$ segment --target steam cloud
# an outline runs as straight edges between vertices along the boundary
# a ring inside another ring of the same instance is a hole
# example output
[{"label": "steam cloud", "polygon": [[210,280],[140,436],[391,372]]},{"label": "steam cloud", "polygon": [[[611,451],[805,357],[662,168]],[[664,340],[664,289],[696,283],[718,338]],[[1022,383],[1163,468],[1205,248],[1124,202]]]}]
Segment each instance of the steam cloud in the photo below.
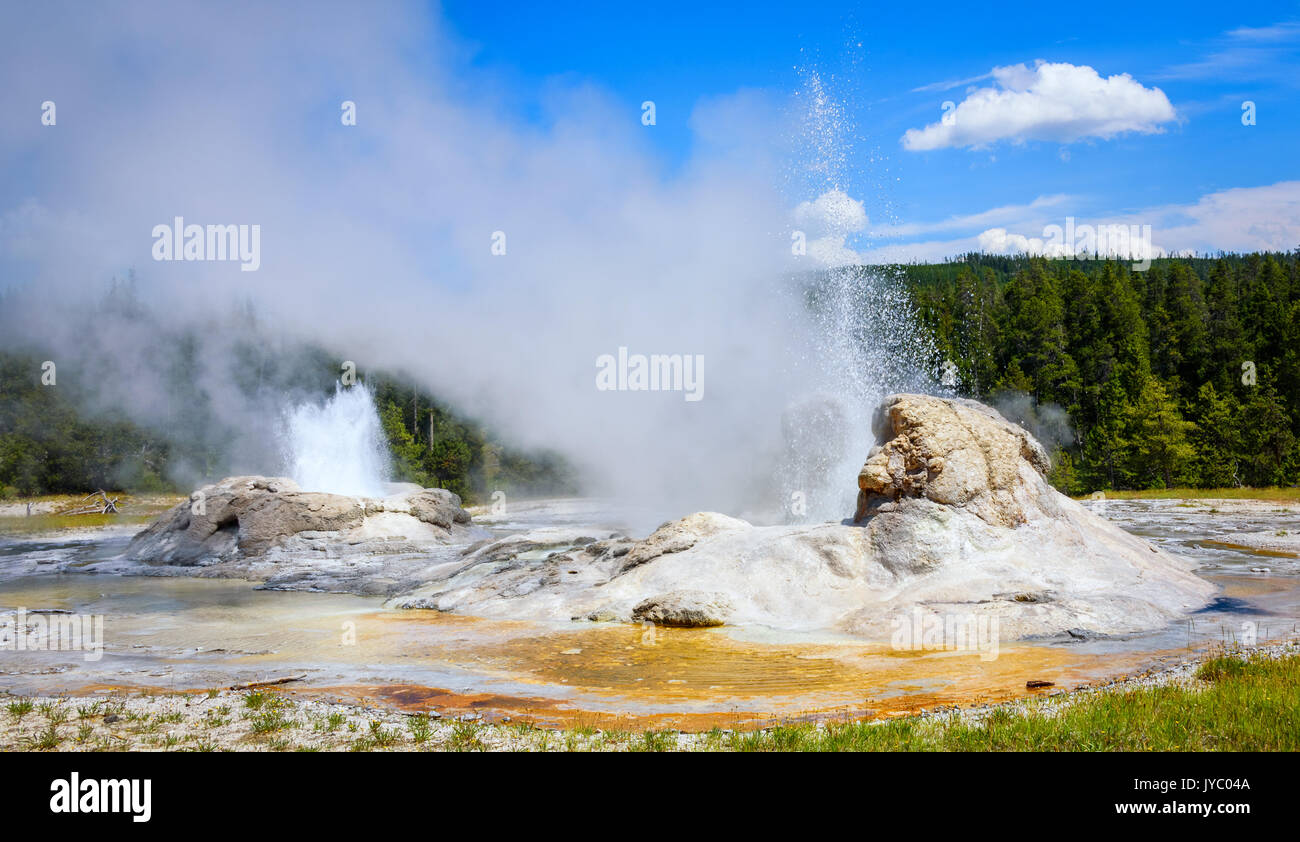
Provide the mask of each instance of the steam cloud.
[{"label": "steam cloud", "polygon": [[1031,395],[1016,391],[1005,391],[995,394],[990,402],[1004,417],[1026,429],[1033,436],[1051,453],[1074,444],[1074,432],[1067,411],[1055,403],[1038,403]]},{"label": "steam cloud", "polygon": [[[382,12],[357,4],[138,4],[105,6],[49,3],[7,8],[0,31],[1,107],[7,116],[0,144],[5,160],[22,162],[0,193],[0,288],[9,287],[11,342],[37,342],[73,359],[98,346],[126,365],[145,360],[168,326],[201,325],[205,330],[192,373],[232,431],[229,445],[250,462],[272,453],[276,412],[237,397],[238,362],[228,357],[232,317],[249,301],[279,347],[314,341],[362,367],[405,371],[466,413],[485,419],[517,445],[556,447],[585,471],[591,491],[660,503],[676,515],[699,508],[738,510],[766,494],[782,437],[782,410],[806,395],[832,391],[856,373],[834,370],[791,274],[809,267],[790,256],[791,208],[809,195],[782,195],[795,112],[787,100],[751,91],[700,102],[689,117],[696,143],[679,168],[661,162],[640,122],[640,102],[622,102],[588,84],[549,86],[540,96],[541,118],[525,122],[492,76],[469,69],[466,50],[421,3],[385,4]],[[707,361],[706,399],[687,403],[676,393],[597,391],[595,360],[624,346],[634,354],[702,354]],[[155,262],[150,231],[178,216],[200,225],[260,225],[261,269],[244,273],[236,262]],[[80,302],[111,275],[136,271],[140,296],[166,323],[97,318],[90,336]],[[173,413],[164,379],[144,362],[102,399],[147,420]],[[847,432],[857,464],[871,443],[866,426]],[[57,125],[41,125],[39,105],[56,102]],[[342,102],[356,103],[357,126],[340,124]],[[505,233],[506,254],[490,250],[497,231]]]}]

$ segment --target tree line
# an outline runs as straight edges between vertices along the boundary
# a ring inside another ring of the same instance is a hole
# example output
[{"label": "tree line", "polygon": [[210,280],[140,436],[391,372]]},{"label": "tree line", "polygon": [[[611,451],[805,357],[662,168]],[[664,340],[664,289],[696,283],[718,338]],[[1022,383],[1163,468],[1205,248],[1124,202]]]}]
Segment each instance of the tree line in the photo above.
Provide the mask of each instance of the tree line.
[{"label": "tree line", "polygon": [[1053,483],[1074,494],[1110,489],[1295,485],[1300,476],[1300,256],[1297,252],[1158,259],[1146,272],[1133,271],[1129,263],[1113,260],[1061,260],[972,254],[946,263],[891,267],[908,288],[923,326],[933,337],[953,392],[999,405],[1009,396],[1028,395],[1030,427],[1044,409],[1059,407],[1068,417],[1071,434],[1053,443]]},{"label": "tree line", "polygon": [[[951,392],[990,402],[1037,433],[1053,452],[1052,482],[1071,494],[1106,489],[1295,485],[1300,478],[1300,256],[1297,252],[1158,259],[1143,273],[1115,260],[1054,260],[973,254],[945,263],[849,269],[885,274],[903,284],[937,352],[933,364]],[[229,417],[229,383],[245,405],[265,407],[331,392],[339,373],[339,359],[321,347],[276,337],[245,304],[220,324],[220,353],[214,353],[211,336],[168,324],[138,300],[131,280],[116,282],[83,316],[84,354],[61,362],[57,389],[41,384],[42,362],[52,351],[38,347],[0,348],[0,496],[115,489],[188,491],[200,483],[274,458],[273,452],[249,453],[250,440]],[[572,470],[558,454],[518,451],[398,373],[370,371],[364,381],[373,390],[397,479],[447,488],[473,501],[498,489],[516,494],[571,493],[578,489]],[[21,310],[0,297],[0,334],[14,335]],[[126,413],[114,394],[138,394],[149,410]],[[213,391],[212,367],[226,365],[226,393]],[[152,392],[129,381],[149,380]],[[1058,430],[1047,421],[1062,416]]]}]

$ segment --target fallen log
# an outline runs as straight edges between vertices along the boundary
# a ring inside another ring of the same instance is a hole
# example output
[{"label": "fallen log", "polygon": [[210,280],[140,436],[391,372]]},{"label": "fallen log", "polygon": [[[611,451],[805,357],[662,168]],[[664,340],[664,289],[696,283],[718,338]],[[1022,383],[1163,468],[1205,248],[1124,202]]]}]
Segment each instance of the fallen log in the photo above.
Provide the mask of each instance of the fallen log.
[{"label": "fallen log", "polygon": [[306,674],[304,674],[260,681],[255,681],[232,685],[226,689],[233,690],[244,690],[284,684],[301,680],[305,678]]},{"label": "fallen log", "polygon": [[[120,498],[108,498],[104,491],[100,490],[85,497],[78,508],[63,512],[64,515],[102,514],[119,514],[118,503]],[[86,505],[86,501],[93,499],[99,497],[100,501],[90,505]]]}]

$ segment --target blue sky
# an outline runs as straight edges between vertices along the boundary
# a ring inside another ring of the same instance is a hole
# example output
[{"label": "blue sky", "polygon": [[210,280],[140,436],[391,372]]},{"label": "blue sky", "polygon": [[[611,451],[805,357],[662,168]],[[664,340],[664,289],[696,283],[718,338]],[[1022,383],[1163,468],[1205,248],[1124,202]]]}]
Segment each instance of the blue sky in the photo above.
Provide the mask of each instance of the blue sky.
[{"label": "blue sky", "polygon": [[[635,119],[643,99],[657,102],[657,122],[648,140],[668,168],[686,159],[692,144],[690,112],[699,100],[756,88],[777,96],[799,92],[805,73],[816,72],[851,120],[854,142],[840,187],[863,204],[872,224],[848,238],[859,249],[907,241],[933,244],[916,254],[936,257],[944,243],[965,244],[984,222],[887,238],[891,224],[920,225],[1041,201],[1038,208],[998,215],[1009,231],[1033,235],[1058,217],[1149,222],[1158,228],[1190,223],[1186,212],[1205,197],[1237,188],[1259,188],[1300,179],[1300,4],[1098,3],[987,8],[972,4],[737,4],[659,3],[638,10],[597,3],[540,4],[517,8],[451,0],[441,10],[468,50],[468,66],[509,86],[525,116],[550,84],[590,82],[609,90]],[[1144,129],[1056,140],[1014,134],[980,143],[917,152],[903,148],[903,133],[940,121],[944,101],[960,104],[973,90],[992,86],[991,69],[1040,61],[1092,68],[1103,78],[1127,73],[1136,85],[1164,93],[1175,114]],[[1255,247],[1250,238],[1203,220],[1197,230],[1179,230],[1169,249]],[[1264,197],[1271,208],[1293,208],[1291,191]],[[1256,125],[1242,125],[1242,102],[1256,103]]]}]

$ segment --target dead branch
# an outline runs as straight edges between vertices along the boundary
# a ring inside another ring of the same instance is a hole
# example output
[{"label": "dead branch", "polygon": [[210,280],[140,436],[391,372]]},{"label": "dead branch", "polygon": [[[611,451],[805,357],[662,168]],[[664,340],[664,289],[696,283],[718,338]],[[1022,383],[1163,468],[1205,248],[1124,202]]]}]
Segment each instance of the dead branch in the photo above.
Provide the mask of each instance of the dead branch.
[{"label": "dead branch", "polygon": [[306,673],[300,675],[284,677],[276,679],[249,682],[233,685],[228,688],[230,690],[243,690],[284,684],[301,680],[305,678]]}]

